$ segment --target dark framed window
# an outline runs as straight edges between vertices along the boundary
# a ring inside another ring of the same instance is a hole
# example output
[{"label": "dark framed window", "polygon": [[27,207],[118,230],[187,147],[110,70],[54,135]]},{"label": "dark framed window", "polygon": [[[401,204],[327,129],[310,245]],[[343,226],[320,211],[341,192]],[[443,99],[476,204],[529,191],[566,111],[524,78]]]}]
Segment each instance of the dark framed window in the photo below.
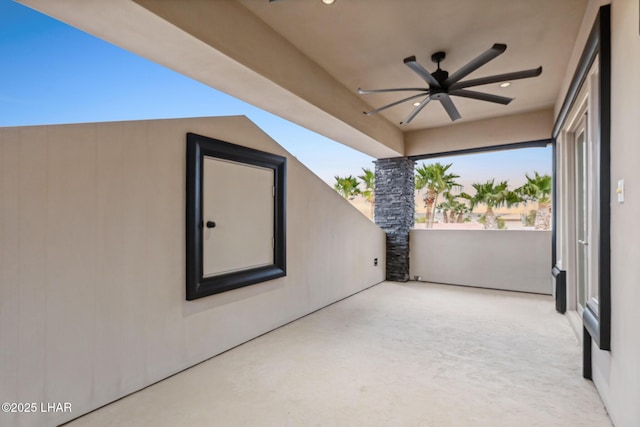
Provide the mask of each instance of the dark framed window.
[{"label": "dark framed window", "polygon": [[186,197],[186,299],[191,300],[286,276],[286,223],[285,219],[286,199],[286,158],[281,156],[195,134],[187,133]]},{"label": "dark framed window", "polygon": [[611,123],[611,50],[610,5],[605,5],[600,8],[560,111],[553,130],[554,141],[558,137],[564,125],[594,62],[598,57],[598,92],[597,115],[599,122],[597,126],[600,159],[598,165],[599,175],[599,220],[598,275],[598,308],[591,302],[587,303],[583,312],[585,357],[585,376],[590,378],[590,347],[592,338],[601,350],[610,350],[611,320],[611,274],[610,239],[611,205],[610,135]]}]

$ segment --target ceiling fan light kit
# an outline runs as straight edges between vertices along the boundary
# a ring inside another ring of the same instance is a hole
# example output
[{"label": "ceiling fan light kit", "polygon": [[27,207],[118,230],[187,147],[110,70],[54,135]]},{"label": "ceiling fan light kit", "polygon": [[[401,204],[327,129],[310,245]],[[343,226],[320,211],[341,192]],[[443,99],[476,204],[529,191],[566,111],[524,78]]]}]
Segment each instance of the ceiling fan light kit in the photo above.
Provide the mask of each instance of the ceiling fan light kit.
[{"label": "ceiling fan light kit", "polygon": [[364,114],[372,115],[389,108],[411,100],[424,97],[422,101],[413,104],[414,108],[401,124],[409,124],[421,110],[431,101],[439,101],[453,122],[461,117],[450,96],[457,96],[505,105],[509,104],[514,99],[507,97],[469,90],[465,88],[540,76],[543,67],[462,81],[467,76],[479,68],[503,53],[507,48],[506,44],[500,44],[496,43],[489,49],[450,75],[447,71],[440,69],[440,62],[446,58],[446,52],[435,52],[430,58],[437,64],[437,68],[433,73],[429,73],[417,60],[415,56],[411,56],[404,59],[405,64],[429,85],[425,88],[397,88],[366,90],[358,89],[360,95],[389,92],[419,92],[419,93],[402,99],[367,112]]}]

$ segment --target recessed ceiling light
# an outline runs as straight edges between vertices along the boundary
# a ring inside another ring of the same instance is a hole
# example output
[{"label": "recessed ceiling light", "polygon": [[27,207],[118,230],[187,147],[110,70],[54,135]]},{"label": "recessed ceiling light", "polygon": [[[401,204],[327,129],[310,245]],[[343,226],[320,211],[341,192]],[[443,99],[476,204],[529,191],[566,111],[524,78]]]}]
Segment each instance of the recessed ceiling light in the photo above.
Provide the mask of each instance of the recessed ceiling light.
[{"label": "recessed ceiling light", "polygon": [[504,82],[500,84],[499,87],[504,88],[508,87],[512,84],[509,82]]},{"label": "recessed ceiling light", "polygon": [[416,107],[420,105],[420,102],[415,102],[414,101],[413,106],[417,106]]},{"label": "recessed ceiling light", "polygon": [[334,3],[336,1],[334,0],[322,0],[322,2],[326,5],[330,5]]}]

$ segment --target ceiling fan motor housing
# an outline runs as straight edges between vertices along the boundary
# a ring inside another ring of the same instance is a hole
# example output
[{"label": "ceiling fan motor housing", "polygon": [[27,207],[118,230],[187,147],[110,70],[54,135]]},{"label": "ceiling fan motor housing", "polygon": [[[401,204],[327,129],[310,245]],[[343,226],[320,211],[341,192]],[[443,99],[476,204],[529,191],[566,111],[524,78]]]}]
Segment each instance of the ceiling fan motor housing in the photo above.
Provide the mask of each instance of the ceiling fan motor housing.
[{"label": "ceiling fan motor housing", "polygon": [[437,70],[430,74],[440,83],[441,87],[444,87],[444,83],[450,74],[446,71],[439,68]]}]

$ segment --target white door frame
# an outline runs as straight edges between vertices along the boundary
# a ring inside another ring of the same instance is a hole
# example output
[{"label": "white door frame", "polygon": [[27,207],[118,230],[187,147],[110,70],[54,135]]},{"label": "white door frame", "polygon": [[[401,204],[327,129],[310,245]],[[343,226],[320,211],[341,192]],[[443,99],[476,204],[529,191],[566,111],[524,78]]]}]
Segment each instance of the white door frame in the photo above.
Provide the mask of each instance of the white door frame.
[{"label": "white door frame", "polygon": [[563,131],[561,155],[562,159],[564,198],[562,202],[564,215],[561,240],[563,247],[561,253],[567,273],[567,313],[577,337],[582,339],[582,308],[578,304],[578,283],[577,276],[578,258],[577,235],[576,231],[577,223],[576,179],[577,167],[576,161],[577,147],[577,136],[583,128],[585,132],[587,152],[586,176],[587,180],[586,184],[589,192],[587,203],[587,236],[588,244],[586,252],[587,275],[586,298],[590,305],[597,307],[598,278],[599,217],[599,156],[596,126],[598,122],[597,113],[597,59],[589,72],[585,84],[577,97]]}]

